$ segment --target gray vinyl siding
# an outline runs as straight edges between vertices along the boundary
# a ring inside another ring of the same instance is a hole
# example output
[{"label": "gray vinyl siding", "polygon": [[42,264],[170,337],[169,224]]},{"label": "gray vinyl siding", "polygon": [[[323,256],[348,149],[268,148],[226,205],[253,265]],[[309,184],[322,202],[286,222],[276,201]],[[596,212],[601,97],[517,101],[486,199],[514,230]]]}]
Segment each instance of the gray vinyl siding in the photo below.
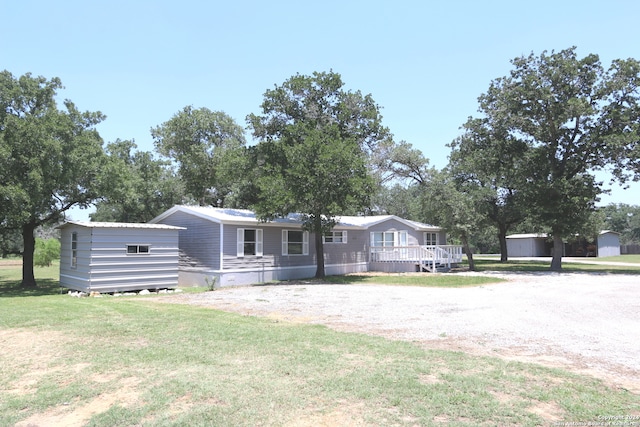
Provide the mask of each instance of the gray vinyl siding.
[{"label": "gray vinyl siding", "polygon": [[438,234],[440,245],[447,245],[448,243],[447,244],[446,232],[442,231],[441,230]]},{"label": "gray vinyl siding", "polygon": [[[115,292],[144,289],[159,289],[176,287],[178,279],[178,230],[154,229],[139,229],[134,227],[122,228],[69,226],[62,229],[61,244],[60,281],[62,286],[80,291]],[[77,268],[71,268],[71,236],[74,231],[78,232],[77,257]],[[149,254],[127,254],[127,245],[149,245]]]},{"label": "gray vinyl siding", "polygon": [[[324,243],[324,249],[325,265],[344,264],[349,264],[367,262],[367,251],[369,239],[369,231],[365,230],[347,230],[347,243]],[[343,231],[339,228],[334,228],[334,231]]]},{"label": "gray vinyl siding", "polygon": [[[268,267],[273,267],[275,264],[274,254],[271,250],[271,245],[266,244],[272,239],[271,230],[262,227],[250,225],[243,226],[229,225],[227,224],[223,226],[223,240],[224,244],[223,251],[223,270],[248,269],[258,269]],[[250,255],[246,255],[242,257],[237,257],[237,245],[238,241],[237,232],[238,228],[249,229],[263,229],[263,256]]]},{"label": "gray vinyl siding", "polygon": [[[163,224],[184,227],[186,228],[179,231],[179,247],[187,256],[196,261],[200,265],[212,269],[220,269],[220,225],[212,221],[182,212],[175,212],[175,213],[159,222]],[[236,236],[233,236],[233,246],[236,241]],[[235,254],[235,245],[234,247],[234,256]]]},{"label": "gray vinyl siding", "polygon": [[[407,244],[410,246],[423,245],[423,231],[417,231],[405,224],[394,219],[391,219],[375,225],[368,228],[368,233],[375,232],[384,232],[407,231]],[[366,237],[369,239],[370,234]]]},{"label": "gray vinyl siding", "polygon": [[446,245],[446,233],[438,228],[417,230],[397,220],[392,219],[372,226],[367,231],[367,238],[368,240],[371,232],[382,232],[407,231],[407,242],[408,246],[425,245],[424,236],[424,232],[438,233],[438,241],[440,245]]},{"label": "gray vinyl siding", "polygon": [[[276,227],[271,225],[263,226],[255,225],[257,226],[247,225],[245,226],[225,224],[223,234],[224,249],[223,270],[250,269],[256,269],[276,267],[289,267],[315,265],[315,249],[313,240],[314,236],[311,232],[309,235],[309,255],[282,255],[282,230],[299,230],[299,228],[289,227]],[[237,231],[239,228],[250,229],[263,229],[263,256],[247,255],[243,257],[237,257]]]}]

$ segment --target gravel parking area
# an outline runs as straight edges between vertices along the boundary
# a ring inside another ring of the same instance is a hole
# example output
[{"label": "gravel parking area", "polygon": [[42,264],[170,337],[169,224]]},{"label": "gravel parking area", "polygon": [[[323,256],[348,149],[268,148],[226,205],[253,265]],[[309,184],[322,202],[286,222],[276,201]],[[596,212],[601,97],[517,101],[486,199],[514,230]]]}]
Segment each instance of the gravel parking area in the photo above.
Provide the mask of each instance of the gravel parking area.
[{"label": "gravel parking area", "polygon": [[615,385],[640,393],[640,278],[632,275],[577,273],[482,273],[507,278],[509,282],[466,288],[433,288],[375,285],[332,285],[301,281],[294,284],[227,288],[199,294],[179,294],[161,297],[160,301],[191,304],[244,314],[267,317],[275,320],[322,324],[338,330],[380,335],[388,338],[413,341],[429,348],[456,350],[560,367],[595,376]]}]

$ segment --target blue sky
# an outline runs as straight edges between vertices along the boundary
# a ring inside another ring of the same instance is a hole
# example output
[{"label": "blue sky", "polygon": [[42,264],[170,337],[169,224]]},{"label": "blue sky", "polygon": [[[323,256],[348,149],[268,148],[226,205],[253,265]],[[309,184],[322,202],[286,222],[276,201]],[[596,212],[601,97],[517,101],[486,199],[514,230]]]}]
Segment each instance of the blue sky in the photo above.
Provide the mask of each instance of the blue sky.
[{"label": "blue sky", "polygon": [[[154,150],[149,129],[163,123],[188,104],[226,112],[244,127],[246,114],[258,113],[265,90],[280,84],[293,75],[332,70],[341,74],[347,88],[371,94],[381,107],[384,121],[398,140],[404,140],[421,150],[435,167],[445,167],[449,150],[446,145],[461,133],[459,128],[470,115],[477,115],[477,97],[487,90],[491,80],[509,73],[513,57],[577,46],[578,55],[598,54],[606,68],[614,58],[640,58],[640,36],[637,31],[640,3],[635,0],[580,1],[566,0],[527,2],[501,1],[319,1],[179,1],[19,1],[0,0],[0,67],[18,76],[25,73],[60,78],[65,86],[59,97],[71,99],[81,110],[101,111],[108,117],[98,128],[104,140],[134,139],[140,150]],[[602,203],[640,203],[640,183],[626,190],[614,184],[612,196],[603,196]]]}]

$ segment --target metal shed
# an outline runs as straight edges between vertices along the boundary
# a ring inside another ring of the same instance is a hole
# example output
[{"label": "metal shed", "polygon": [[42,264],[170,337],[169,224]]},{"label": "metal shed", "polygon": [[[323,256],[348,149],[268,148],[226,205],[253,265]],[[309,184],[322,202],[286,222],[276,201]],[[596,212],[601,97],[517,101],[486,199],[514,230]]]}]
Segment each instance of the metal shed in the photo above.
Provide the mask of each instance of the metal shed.
[{"label": "metal shed", "polygon": [[70,221],[58,227],[61,231],[60,276],[60,285],[70,289],[86,292],[117,292],[148,289],[160,289],[177,287],[178,281],[178,265],[179,261],[178,234],[181,227],[158,224],[92,222]]},{"label": "metal shed", "polygon": [[512,235],[506,236],[507,250],[508,255],[512,257],[532,257],[549,256],[551,255],[550,246],[546,244],[547,238],[547,234],[514,234]]},{"label": "metal shed", "polygon": [[597,257],[618,256],[621,254],[620,249],[620,244],[619,233],[609,230],[605,230],[599,233],[597,240]]}]

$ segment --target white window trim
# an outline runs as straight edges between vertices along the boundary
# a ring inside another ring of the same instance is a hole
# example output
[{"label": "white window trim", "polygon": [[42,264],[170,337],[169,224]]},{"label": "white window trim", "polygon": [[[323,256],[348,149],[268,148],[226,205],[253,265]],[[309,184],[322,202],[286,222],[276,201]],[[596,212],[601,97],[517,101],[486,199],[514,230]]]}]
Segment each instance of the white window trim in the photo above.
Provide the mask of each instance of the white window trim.
[{"label": "white window trim", "polygon": [[[347,230],[341,230],[337,231],[333,231],[323,234],[322,238],[323,244],[346,244],[347,242]],[[328,234],[332,234],[332,240],[331,242],[327,242],[325,238]],[[341,241],[337,242],[335,240],[335,236],[340,234],[341,238],[340,236]]]},{"label": "white window trim", "polygon": [[[255,256],[259,257],[263,256],[263,229],[249,229],[255,231],[255,238],[256,252]],[[245,257],[244,248],[244,232],[248,229],[243,228],[237,228],[237,257]]]},{"label": "white window trim", "polygon": [[[375,234],[382,234],[382,241],[383,245],[381,247],[386,248],[383,250],[390,250],[396,247],[408,246],[408,231],[404,230],[396,231],[386,231],[382,231],[370,232],[370,246],[375,247],[380,247],[375,245]],[[388,241],[385,238],[387,234],[393,234],[393,246],[387,246],[383,244]]]},{"label": "white window trim", "polygon": [[400,230],[402,231],[397,231],[394,237],[398,241],[394,241],[396,247],[397,246],[408,246],[408,231],[404,230]]},{"label": "white window trim", "polygon": [[[435,232],[423,232],[423,237],[424,245],[428,246],[429,245],[435,245],[435,246],[439,245],[439,233]],[[428,244],[427,241],[431,239],[427,239],[427,235],[435,235],[435,243]]]},{"label": "white window trim", "polygon": [[77,251],[78,243],[78,233],[75,231],[71,233],[71,251],[70,268],[75,269],[77,268],[77,255],[78,249]]},{"label": "white window trim", "polygon": [[303,231],[302,252],[302,254],[288,254],[288,235],[289,231],[298,232],[301,230],[295,230],[284,229],[282,232],[282,256],[300,256],[309,255],[309,231]]},{"label": "white window trim", "polygon": [[[151,252],[151,245],[149,244],[126,244],[126,254],[129,255],[135,256],[140,255],[149,255]],[[136,252],[129,252],[129,247],[134,247],[136,248]],[[141,252],[140,249],[142,247],[146,247],[148,249],[145,251]]]}]

